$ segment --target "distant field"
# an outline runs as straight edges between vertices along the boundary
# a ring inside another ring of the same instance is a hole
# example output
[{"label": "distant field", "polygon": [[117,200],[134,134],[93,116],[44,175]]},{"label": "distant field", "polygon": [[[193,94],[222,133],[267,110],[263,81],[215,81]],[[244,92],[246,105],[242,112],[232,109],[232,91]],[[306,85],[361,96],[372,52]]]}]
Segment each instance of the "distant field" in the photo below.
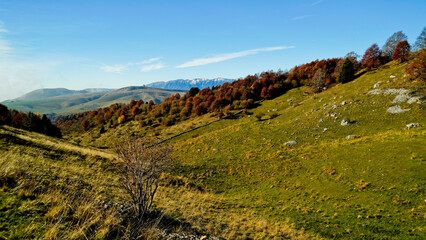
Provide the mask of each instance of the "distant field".
[{"label": "distant field", "polygon": [[[63,115],[93,110],[103,107],[109,106],[115,103],[128,103],[132,100],[137,100],[142,99],[145,101],[153,100],[154,102],[159,103],[165,98],[178,93],[183,94],[186,92],[143,87],[128,87],[109,92],[97,92],[81,94],[58,96],[35,100],[28,101],[26,100],[23,101],[9,102],[4,103],[7,107],[21,111],[28,112],[39,112],[42,114],[46,114],[53,113]],[[40,98],[43,96],[37,96]]]}]

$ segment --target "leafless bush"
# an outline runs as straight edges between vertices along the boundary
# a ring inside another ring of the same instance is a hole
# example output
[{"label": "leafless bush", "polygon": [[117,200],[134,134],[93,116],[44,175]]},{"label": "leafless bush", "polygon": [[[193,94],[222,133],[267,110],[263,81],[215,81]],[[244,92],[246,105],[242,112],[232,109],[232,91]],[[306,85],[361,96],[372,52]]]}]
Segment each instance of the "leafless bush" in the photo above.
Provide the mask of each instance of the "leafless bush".
[{"label": "leafless bush", "polygon": [[146,214],[149,214],[152,210],[152,205],[155,194],[158,188],[158,182],[160,175],[172,164],[172,146],[164,144],[156,145],[150,140],[130,138],[118,143],[115,149],[118,155],[118,159],[123,165],[121,173],[121,186],[128,194],[130,198],[130,209],[134,217],[138,222],[142,222]]},{"label": "leafless bush", "polygon": [[326,79],[326,71],[323,69],[318,69],[315,73],[312,79],[312,81],[310,85],[313,92],[316,93],[320,92],[321,90],[324,86]]}]

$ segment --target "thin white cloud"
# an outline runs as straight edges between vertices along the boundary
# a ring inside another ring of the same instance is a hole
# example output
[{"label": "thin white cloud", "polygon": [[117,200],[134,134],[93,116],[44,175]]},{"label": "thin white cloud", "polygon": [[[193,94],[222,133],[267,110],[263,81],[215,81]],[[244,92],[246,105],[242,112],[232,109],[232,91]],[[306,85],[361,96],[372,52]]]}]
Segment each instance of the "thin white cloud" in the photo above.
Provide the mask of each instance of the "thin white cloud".
[{"label": "thin white cloud", "polygon": [[142,66],[140,71],[143,72],[148,72],[153,70],[157,70],[165,67],[164,66],[161,62],[157,62],[159,63],[153,64]]},{"label": "thin white cloud", "polygon": [[323,2],[323,0],[319,0],[314,2],[310,5],[313,6],[314,6],[319,4]]},{"label": "thin white cloud", "polygon": [[[141,71],[144,72],[163,68],[164,67],[160,61],[162,57],[154,57],[156,58],[152,58],[138,62],[132,62],[124,64],[109,65],[105,65],[99,68],[102,70],[106,72],[115,73],[119,73],[129,69],[129,67],[136,66],[142,66]],[[156,63],[154,64],[149,64],[151,63]]]},{"label": "thin white cloud", "polygon": [[236,58],[244,57],[245,56],[257,54],[261,52],[275,51],[282,50],[290,48],[294,48],[294,46],[280,46],[276,47],[273,47],[261,48],[243,51],[231,53],[221,54],[206,58],[200,58],[184,63],[180,65],[176,66],[176,68],[184,68],[198,66],[210,64],[224,61]]},{"label": "thin white cloud", "polygon": [[131,65],[142,65],[147,64],[161,60],[162,57],[156,57],[154,58],[150,58],[150,59],[139,62],[133,63],[128,63]]},{"label": "thin white cloud", "polygon": [[110,66],[102,66],[101,69],[106,72],[117,73],[119,73],[128,68],[124,65],[112,65]]},{"label": "thin white cloud", "polygon": [[308,15],[303,15],[301,16],[297,16],[290,19],[291,21],[295,21],[307,18],[310,16]]},{"label": "thin white cloud", "polygon": [[[12,48],[9,42],[10,41],[5,40],[1,34],[0,36],[0,56],[7,54],[9,54],[12,50]],[[0,34],[2,33],[6,33],[8,32],[4,27],[3,21],[2,23],[0,20]]]}]

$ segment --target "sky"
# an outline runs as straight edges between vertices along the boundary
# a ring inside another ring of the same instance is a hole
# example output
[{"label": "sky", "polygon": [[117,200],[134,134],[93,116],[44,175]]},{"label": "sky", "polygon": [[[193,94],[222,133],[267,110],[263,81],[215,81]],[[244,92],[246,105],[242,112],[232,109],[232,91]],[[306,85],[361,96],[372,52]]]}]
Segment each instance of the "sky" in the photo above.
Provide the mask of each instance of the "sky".
[{"label": "sky", "polygon": [[413,43],[426,25],[426,0],[387,0],[351,1],[325,0],[297,1],[277,0],[239,1],[205,0],[201,1],[179,0],[132,1],[84,0],[63,1],[29,0],[0,0],[0,101],[15,98],[35,89],[64,87],[69,89],[102,88],[118,88],[128,86],[138,86],[157,81],[200,78],[239,78],[269,70],[289,70],[295,66],[318,59],[341,57],[352,51],[362,56],[367,48],[375,43],[382,47],[387,38],[397,31],[403,31],[408,37],[409,42]]}]

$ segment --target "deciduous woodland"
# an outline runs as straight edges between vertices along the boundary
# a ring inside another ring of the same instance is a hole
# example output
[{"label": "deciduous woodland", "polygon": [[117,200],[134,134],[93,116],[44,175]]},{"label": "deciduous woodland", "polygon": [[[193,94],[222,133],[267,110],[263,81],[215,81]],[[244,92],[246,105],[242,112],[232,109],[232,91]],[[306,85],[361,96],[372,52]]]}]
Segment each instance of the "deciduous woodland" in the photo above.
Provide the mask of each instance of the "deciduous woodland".
[{"label": "deciduous woodland", "polygon": [[394,33],[382,48],[375,44],[368,48],[362,57],[352,52],[341,58],[317,60],[297,66],[288,71],[267,71],[242,78],[230,83],[203,89],[194,88],[182,95],[177,94],[167,98],[160,104],[136,98],[127,104],[117,103],[98,110],[58,117],[53,125],[45,115],[15,111],[0,104],[0,239],[248,239],[426,239],[424,222],[426,174],[425,161],[426,117],[424,113],[426,73],[425,29],[414,45],[409,45],[403,32]]},{"label": "deciduous woodland", "polygon": [[[255,102],[261,99],[272,99],[283,94],[291,89],[302,86],[308,86],[311,93],[317,93],[339,82],[339,75],[341,76],[340,81],[346,82],[358,77],[368,71],[374,70],[392,60],[405,61],[409,58],[410,49],[405,36],[402,32],[397,32],[389,38],[382,50],[375,44],[368,48],[359,62],[357,53],[348,53],[346,57],[317,60],[292,68],[289,72],[279,71],[269,71],[247,76],[230,83],[226,83],[220,86],[202,89],[194,88],[182,96],[178,94],[165,99],[161,104],[156,104],[152,101],[146,102],[142,99],[138,100],[133,100],[128,104],[116,104],[93,111],[57,117],[56,125],[65,132],[72,131],[86,131],[97,126],[102,126],[101,132],[129,121],[138,121],[143,126],[155,126],[159,125],[170,126],[180,121],[210,113],[216,114],[219,118],[228,114],[233,109],[248,109],[253,107]],[[413,63],[407,69],[407,73],[414,77],[420,74],[422,70],[415,70],[423,67],[420,62],[425,58],[422,51]],[[345,62],[347,66],[342,72],[342,67]]]}]

